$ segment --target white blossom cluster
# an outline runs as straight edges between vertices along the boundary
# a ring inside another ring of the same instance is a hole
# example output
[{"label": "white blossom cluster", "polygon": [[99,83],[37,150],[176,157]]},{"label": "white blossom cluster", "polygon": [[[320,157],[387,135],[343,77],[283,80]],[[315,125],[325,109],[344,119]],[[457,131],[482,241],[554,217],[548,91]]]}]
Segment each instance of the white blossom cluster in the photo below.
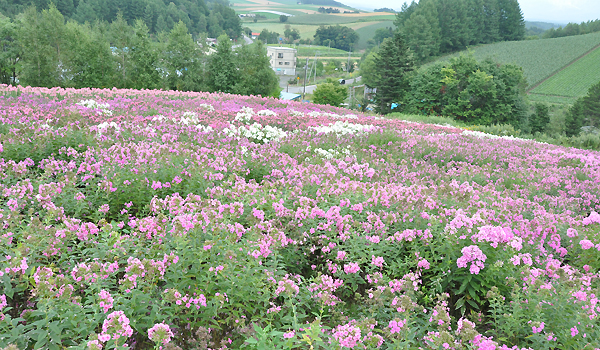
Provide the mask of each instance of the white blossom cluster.
[{"label": "white blossom cluster", "polygon": [[501,136],[490,134],[478,131],[468,130],[464,130],[461,134],[461,135],[465,135],[474,136],[481,139],[483,138],[494,139],[498,139],[522,141],[541,143],[546,144],[544,143],[529,139],[525,139],[512,136],[509,135]]},{"label": "white blossom cluster", "polygon": [[314,151],[315,153],[323,158],[328,159],[332,159],[338,156],[344,155],[348,157],[351,153],[349,149],[345,148],[343,148],[339,151],[335,149],[331,149],[327,150],[319,148],[315,148]]},{"label": "white blossom cluster", "polygon": [[200,121],[197,114],[193,112],[192,112],[187,111],[183,113],[182,117],[178,120],[175,121],[176,123],[181,124],[187,125],[192,124],[199,124]]},{"label": "white blossom cluster", "polygon": [[263,126],[259,123],[255,123],[248,126],[243,125],[238,127],[230,124],[228,128],[223,129],[223,131],[226,135],[238,138],[243,137],[256,141],[260,142],[265,143],[278,140],[287,136],[287,133],[283,130],[277,127],[269,126],[270,125]]},{"label": "white blossom cluster", "polygon": [[120,131],[121,129],[117,123],[113,122],[104,122],[102,123],[97,125],[97,127],[98,135],[102,135],[102,133],[106,131],[110,128],[112,128],[116,130],[116,131]]},{"label": "white blossom cluster", "polygon": [[292,110],[290,110],[289,113],[289,115],[297,117],[303,117],[304,115],[304,113],[300,111]]},{"label": "white blossom cluster", "polygon": [[274,112],[270,110],[264,109],[266,110],[262,110],[256,113],[257,115],[266,116],[274,116],[278,115]]},{"label": "white blossom cluster", "polygon": [[209,133],[215,130],[210,126],[205,126],[201,124],[199,124],[195,126],[198,130],[198,131],[206,133]]},{"label": "white blossom cluster", "polygon": [[110,106],[108,103],[99,103],[94,100],[89,99],[91,100],[82,100],[76,103],[76,104],[90,109],[99,110],[105,115],[111,116],[113,112],[109,110]]},{"label": "white blossom cluster", "polygon": [[245,122],[243,123],[248,123],[251,119],[254,114],[254,112],[252,108],[246,107],[242,107],[240,111],[236,114],[235,120],[238,121]]},{"label": "white blossom cluster", "polygon": [[213,106],[209,104],[200,104],[199,107],[202,107],[211,112],[215,110],[214,106]]},{"label": "white blossom cluster", "polygon": [[350,123],[345,121],[337,121],[326,126],[322,126],[312,127],[310,129],[314,130],[318,133],[335,133],[339,135],[354,134],[366,132],[370,131],[376,127],[373,125],[366,124],[368,125]]}]

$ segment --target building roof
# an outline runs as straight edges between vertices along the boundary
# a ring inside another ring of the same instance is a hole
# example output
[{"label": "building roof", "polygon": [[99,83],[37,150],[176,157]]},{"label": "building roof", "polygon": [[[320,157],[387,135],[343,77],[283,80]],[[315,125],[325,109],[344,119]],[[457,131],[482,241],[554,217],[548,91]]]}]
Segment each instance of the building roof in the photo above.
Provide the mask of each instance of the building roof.
[{"label": "building roof", "polygon": [[283,100],[297,100],[301,98],[301,95],[299,94],[290,93],[282,91],[280,94],[279,98]]},{"label": "building roof", "polygon": [[267,49],[282,50],[297,51],[296,49],[292,48],[285,47],[273,46],[267,46]]}]

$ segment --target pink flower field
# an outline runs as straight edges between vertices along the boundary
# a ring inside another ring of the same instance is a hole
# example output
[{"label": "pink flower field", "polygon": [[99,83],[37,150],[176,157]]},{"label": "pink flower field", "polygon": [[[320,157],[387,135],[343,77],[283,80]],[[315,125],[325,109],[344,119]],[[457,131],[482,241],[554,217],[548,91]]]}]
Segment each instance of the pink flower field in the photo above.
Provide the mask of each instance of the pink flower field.
[{"label": "pink flower field", "polygon": [[333,107],[235,95],[165,91],[48,89],[0,86],[0,348],[19,349],[337,349],[600,349],[600,153],[484,134],[446,126],[410,123]]}]

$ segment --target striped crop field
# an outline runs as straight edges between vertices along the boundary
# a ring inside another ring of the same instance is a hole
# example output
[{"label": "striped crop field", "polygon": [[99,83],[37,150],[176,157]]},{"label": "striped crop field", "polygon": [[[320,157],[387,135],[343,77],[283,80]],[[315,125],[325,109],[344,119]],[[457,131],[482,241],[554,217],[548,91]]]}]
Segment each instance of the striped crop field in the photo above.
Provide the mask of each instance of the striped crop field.
[{"label": "striped crop field", "polygon": [[[475,57],[480,60],[486,58],[490,58],[502,63],[513,63],[523,67],[529,86],[533,87],[563,68],[576,60],[600,44],[600,32],[590,34],[559,38],[509,42],[503,42],[476,47],[471,49]],[[443,57],[439,60],[446,61],[458,54]]]},{"label": "striped crop field", "polygon": [[532,94],[552,95],[556,96],[577,97],[586,95],[590,87],[600,81],[600,46],[593,51],[575,62],[548,79],[531,91]]}]

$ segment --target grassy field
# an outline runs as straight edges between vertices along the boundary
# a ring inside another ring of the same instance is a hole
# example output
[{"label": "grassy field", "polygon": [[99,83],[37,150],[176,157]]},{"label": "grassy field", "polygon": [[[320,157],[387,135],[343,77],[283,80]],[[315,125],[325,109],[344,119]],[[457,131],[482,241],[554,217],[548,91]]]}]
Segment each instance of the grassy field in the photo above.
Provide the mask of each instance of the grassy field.
[{"label": "grassy field", "polygon": [[[252,22],[246,22],[242,25],[249,28],[254,32],[260,32],[264,29],[282,34],[284,33],[286,24],[290,24],[292,29],[298,29],[302,38],[304,39],[308,38],[313,39],[317,29],[321,25],[298,24],[275,22],[262,22],[260,21],[256,23]],[[355,22],[344,25],[354,29],[359,35],[359,41],[357,45],[357,50],[361,50],[366,48],[366,43],[368,39],[372,38],[377,28],[389,27],[393,25],[393,21],[383,21],[381,22]],[[341,55],[347,55],[347,52],[339,50]],[[314,55],[314,50],[310,55]]]},{"label": "grassy field", "polygon": [[532,90],[531,93],[546,95],[553,95],[571,97],[577,97],[586,95],[590,87],[600,81],[600,47],[593,51],[557,73]]},{"label": "grassy field", "polygon": [[380,28],[392,27],[394,26],[393,21],[384,21],[380,22],[376,22],[367,26],[357,29],[356,30],[359,35],[359,40],[356,46],[356,50],[362,50],[367,48],[367,41],[375,36],[375,31]]},{"label": "grassy field", "polygon": [[[506,63],[513,63],[523,67],[525,75],[530,87],[534,86],[583,55],[595,47],[600,44],[600,32],[585,35],[548,39],[526,41],[508,42],[504,42],[476,47],[471,49],[475,57],[479,59],[484,59],[489,57],[499,62]],[[448,55],[439,60],[446,61],[456,55]]]}]

